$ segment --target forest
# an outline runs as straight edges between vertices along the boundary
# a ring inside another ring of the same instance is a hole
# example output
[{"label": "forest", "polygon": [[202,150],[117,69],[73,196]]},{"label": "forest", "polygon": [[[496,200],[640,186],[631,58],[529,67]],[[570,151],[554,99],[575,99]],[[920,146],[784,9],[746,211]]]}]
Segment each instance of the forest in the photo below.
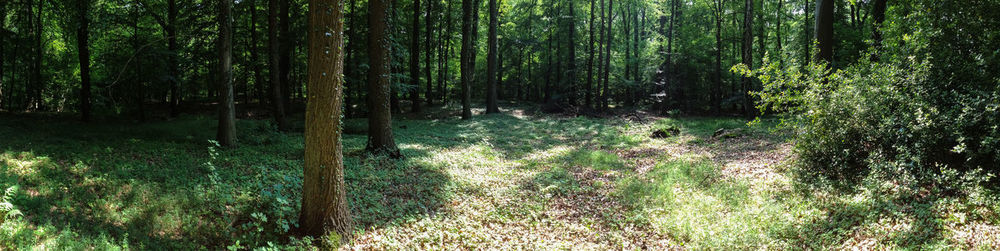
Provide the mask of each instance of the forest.
[{"label": "forest", "polygon": [[0,250],[746,250],[1000,250],[1000,25],[999,0],[0,0]]}]

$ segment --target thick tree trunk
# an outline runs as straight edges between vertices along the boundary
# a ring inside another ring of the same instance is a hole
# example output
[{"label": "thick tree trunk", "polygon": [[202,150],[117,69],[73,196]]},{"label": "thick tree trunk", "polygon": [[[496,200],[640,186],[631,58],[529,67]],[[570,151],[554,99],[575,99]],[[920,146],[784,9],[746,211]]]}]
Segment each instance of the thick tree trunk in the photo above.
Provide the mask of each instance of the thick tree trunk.
[{"label": "thick tree trunk", "polygon": [[80,104],[81,120],[88,123],[91,119],[91,94],[90,71],[89,29],[89,9],[91,4],[89,0],[79,0],[77,6],[79,13],[79,26],[77,32],[77,36],[78,54],[81,79]]},{"label": "thick tree trunk", "polygon": [[220,90],[219,111],[219,123],[217,129],[217,140],[221,146],[227,147],[231,147],[235,146],[235,112],[233,91],[232,58],[232,8],[233,0],[219,0],[220,13],[218,17],[220,38],[218,46],[220,67],[219,72],[219,86]]},{"label": "thick tree trunk", "polygon": [[[341,240],[349,240],[353,229],[345,189],[340,124],[342,103],[343,69],[343,0],[310,0],[309,5],[308,82],[309,93],[307,102],[305,140],[305,161],[301,211],[299,221],[301,233],[314,237],[323,236],[330,232],[336,233]],[[372,0],[372,2],[385,2],[385,0]]]},{"label": "thick tree trunk", "polygon": [[489,0],[490,21],[489,25],[487,65],[487,94],[486,92],[487,101],[486,114],[499,112],[497,97],[497,70],[498,58],[497,31],[499,23],[498,18],[499,18],[497,0]]},{"label": "thick tree trunk", "polygon": [[269,17],[268,18],[268,28],[269,64],[271,103],[272,112],[279,131],[285,131],[289,130],[286,115],[285,104],[285,96],[283,95],[280,63],[281,53],[280,47],[281,41],[279,38],[279,24],[278,20],[279,8],[279,0],[268,0]]},{"label": "thick tree trunk", "polygon": [[461,59],[461,76],[462,120],[470,120],[472,116],[471,107],[471,82],[473,81],[474,65],[474,37],[473,33],[476,28],[474,25],[474,0],[462,0],[463,12],[462,40]]},{"label": "thick tree trunk", "polygon": [[880,60],[880,55],[882,48],[882,31],[883,25],[885,18],[885,14],[887,7],[887,0],[874,0],[872,11],[874,26],[872,32],[872,36],[874,52],[871,57],[871,61],[876,62]]},{"label": "thick tree trunk", "polygon": [[390,86],[391,66],[391,42],[389,34],[389,16],[388,0],[369,0],[369,17],[368,52],[370,67],[368,74],[368,104],[369,112],[368,119],[369,133],[366,151],[376,154],[384,154],[394,158],[402,157],[393,138],[391,122],[391,90]]},{"label": "thick tree trunk", "polygon": [[[5,71],[6,56],[5,52],[7,39],[10,35],[7,34],[5,29],[6,25],[6,18],[0,18],[0,110],[7,109],[7,102],[8,104],[7,96],[8,90],[3,79]],[[0,13],[7,13],[6,7],[6,3],[0,5]]]},{"label": "thick tree trunk", "polygon": [[413,13],[412,18],[411,43],[410,52],[410,83],[412,88],[409,93],[411,100],[411,112],[416,113],[421,112],[421,104],[419,95],[420,89],[420,67],[419,63],[420,53],[420,21],[419,17],[421,12],[420,0],[414,0],[412,8]]},{"label": "thick tree trunk", "polygon": [[816,14],[815,31],[818,50],[817,59],[829,64],[833,64],[833,33],[834,11],[834,0],[817,0],[816,9]]}]

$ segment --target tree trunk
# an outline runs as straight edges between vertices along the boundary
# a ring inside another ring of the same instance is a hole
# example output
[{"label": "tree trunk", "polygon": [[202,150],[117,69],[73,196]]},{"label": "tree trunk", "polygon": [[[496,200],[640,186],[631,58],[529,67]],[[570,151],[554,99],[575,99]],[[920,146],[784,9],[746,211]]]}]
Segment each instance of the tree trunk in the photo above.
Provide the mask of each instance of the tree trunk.
[{"label": "tree trunk", "polygon": [[871,61],[876,62],[880,60],[880,55],[882,48],[882,31],[883,25],[885,18],[885,14],[887,7],[887,0],[874,0],[873,7],[872,7],[874,26],[872,32],[873,47],[875,52],[871,56]]},{"label": "tree trunk", "polygon": [[477,28],[474,25],[474,5],[473,0],[462,0],[463,10],[462,42],[461,57],[461,94],[463,110],[462,115],[462,120],[468,120],[472,118],[471,107],[471,94],[470,90],[473,79],[474,65],[473,67],[474,53],[474,39],[473,30]]},{"label": "tree trunk", "polygon": [[576,49],[576,28],[575,1],[567,1],[563,3],[568,4],[569,14],[567,44],[568,49],[567,62],[568,60],[567,66],[566,77],[564,81],[569,81],[562,86],[569,87],[569,96],[568,103],[572,105],[576,105],[578,101],[578,95],[579,87],[577,81]]},{"label": "tree trunk", "polygon": [[77,6],[79,13],[79,26],[77,32],[78,55],[80,68],[81,81],[80,104],[81,120],[88,123],[91,119],[91,94],[90,71],[89,29],[89,9],[91,4],[89,0],[79,0]]},{"label": "tree trunk", "polygon": [[804,54],[805,60],[803,61],[803,65],[807,65],[811,61],[812,53],[813,36],[812,31],[814,30],[810,28],[811,23],[810,20],[810,2],[817,0],[804,0],[804,9],[803,13],[804,17],[803,28],[802,26],[804,36],[803,40],[804,48]]},{"label": "tree trunk", "polygon": [[285,108],[285,96],[283,95],[280,63],[281,53],[281,41],[279,38],[279,24],[278,20],[279,8],[279,0],[268,0],[269,15],[268,19],[269,33],[268,31],[269,59],[270,71],[269,69],[271,92],[271,106],[274,118],[280,132],[289,130]]},{"label": "tree trunk", "polygon": [[177,30],[176,23],[178,14],[178,10],[176,4],[176,0],[167,0],[168,7],[167,16],[167,20],[165,29],[167,37],[169,55],[167,59],[168,61],[168,70],[170,77],[170,100],[169,104],[170,108],[170,117],[175,118],[179,116],[180,112],[179,108],[180,98],[180,90],[181,78],[177,58],[179,54],[179,51],[177,39]]},{"label": "tree trunk", "polygon": [[409,93],[411,100],[411,113],[417,113],[421,112],[421,107],[419,94],[420,90],[420,67],[419,63],[420,49],[420,22],[419,18],[421,11],[420,4],[420,0],[414,0],[412,8],[413,9],[411,37],[410,58],[410,83],[412,88]]},{"label": "tree trunk", "polygon": [[[44,32],[44,26],[42,21],[43,9],[45,1],[39,0],[37,3],[37,12],[35,16],[35,34],[35,47],[34,49],[35,57],[32,76],[34,85],[32,96],[32,109],[37,110],[41,110],[43,101],[42,96],[42,92],[45,87],[45,83],[42,79],[43,43],[43,39],[42,36]],[[89,6],[89,0],[87,2]]]},{"label": "tree trunk", "polygon": [[[753,7],[754,9],[753,0],[745,0],[744,12],[743,35],[741,51],[742,59],[742,63],[749,68],[753,68],[753,50],[752,46],[753,40],[753,20],[754,16]],[[749,119],[753,116],[753,111],[751,97],[749,93],[752,83],[752,78],[745,76],[743,76],[741,81],[742,85],[743,99],[744,107],[743,107],[745,116]]]},{"label": "tree trunk", "polygon": [[499,113],[497,97],[497,71],[498,57],[497,32],[499,23],[498,18],[499,18],[497,0],[489,0],[490,22],[489,26],[488,43],[487,72],[487,94],[486,92],[487,101],[486,114]]},{"label": "tree trunk", "polygon": [[[341,240],[349,240],[353,229],[345,189],[340,123],[342,103],[343,69],[343,0],[310,0],[309,4],[308,83],[309,91],[306,114],[304,175],[301,211],[299,221],[301,233],[315,237],[323,236],[330,232],[336,233]],[[372,0],[371,2],[385,2],[385,0]]]},{"label": "tree trunk", "polygon": [[777,10],[776,27],[776,49],[779,66],[784,67],[784,60],[783,45],[782,45],[784,37],[782,31],[782,21],[785,17],[784,4],[784,0],[778,0]]},{"label": "tree trunk", "polygon": [[279,33],[279,59],[280,81],[281,90],[280,94],[283,102],[283,106],[286,110],[291,109],[292,93],[291,74],[291,60],[293,40],[290,29],[291,17],[289,0],[279,0],[279,14],[278,19]]},{"label": "tree trunk", "polygon": [[389,16],[388,0],[369,0],[369,16],[368,53],[370,64],[368,75],[368,102],[369,112],[368,119],[369,133],[366,151],[376,154],[383,154],[393,158],[402,157],[394,141],[391,123],[390,96],[391,92],[390,84],[391,68],[391,42],[389,34]]},{"label": "tree trunk", "polygon": [[712,88],[711,101],[713,105],[713,111],[717,113],[721,113],[722,79],[722,74],[723,74],[721,65],[722,51],[723,48],[721,32],[722,30],[723,0],[715,0],[714,6],[715,20],[716,25],[715,30],[716,45],[715,52],[715,73],[713,77],[713,84]]},{"label": "tree trunk", "polygon": [[217,140],[221,146],[227,147],[231,147],[235,146],[235,112],[233,91],[232,56],[232,8],[233,0],[219,0],[220,13],[218,17],[220,37],[218,47],[220,68],[219,71],[219,86],[220,90],[219,111],[219,123],[217,129]]},{"label": "tree trunk", "polygon": [[604,83],[602,95],[602,106],[604,110],[608,110],[610,106],[610,98],[609,85],[610,79],[611,57],[611,48],[613,45],[613,23],[614,19],[613,10],[613,4],[614,0],[609,0],[607,5],[608,9],[607,14],[607,29],[605,30],[607,34],[606,45],[606,52],[604,76]]},{"label": "tree trunk", "polygon": [[432,16],[434,12],[434,1],[429,1],[426,5],[425,32],[425,76],[426,86],[424,99],[425,99],[428,106],[433,105],[433,99],[434,101],[433,92],[432,69],[432,64],[433,54],[432,47],[433,27]]},{"label": "tree trunk", "polygon": [[584,102],[584,106],[588,109],[592,109],[592,91],[594,79],[594,69],[595,49],[594,44],[595,36],[594,32],[595,32],[594,26],[595,18],[595,0],[590,0],[590,17],[588,30],[589,34],[588,47],[587,74],[587,80],[585,88]]},{"label": "tree trunk", "polygon": [[834,8],[834,0],[817,0],[816,9],[816,14],[815,31],[818,50],[817,59],[829,64],[833,64],[833,30]]},{"label": "tree trunk", "polygon": [[263,85],[264,81],[263,76],[263,69],[261,69],[259,47],[259,35],[257,31],[258,16],[257,1],[255,0],[251,4],[250,8],[251,16],[250,28],[251,38],[250,53],[254,82],[255,95],[258,100],[258,105],[263,106],[264,100],[263,96],[264,91]]}]

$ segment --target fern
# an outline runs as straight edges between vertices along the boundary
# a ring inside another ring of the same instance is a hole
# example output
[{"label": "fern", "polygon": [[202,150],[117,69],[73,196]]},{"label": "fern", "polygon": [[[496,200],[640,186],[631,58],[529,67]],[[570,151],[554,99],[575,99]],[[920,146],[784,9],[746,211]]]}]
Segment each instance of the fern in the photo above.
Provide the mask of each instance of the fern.
[{"label": "fern", "polygon": [[23,214],[13,205],[12,201],[17,191],[18,187],[13,185],[5,190],[2,197],[0,197],[0,224],[3,224],[6,220],[21,216]]}]

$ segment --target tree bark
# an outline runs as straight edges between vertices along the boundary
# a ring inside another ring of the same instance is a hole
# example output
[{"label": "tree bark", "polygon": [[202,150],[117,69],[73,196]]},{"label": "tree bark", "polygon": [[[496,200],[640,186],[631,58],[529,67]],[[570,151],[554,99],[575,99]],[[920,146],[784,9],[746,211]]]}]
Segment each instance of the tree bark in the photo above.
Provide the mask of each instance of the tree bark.
[{"label": "tree bark", "polygon": [[721,65],[722,51],[723,48],[721,31],[722,31],[723,0],[714,0],[714,13],[716,26],[715,29],[716,46],[715,51],[715,73],[713,77],[713,84],[712,88],[711,101],[713,105],[713,111],[717,113],[721,112],[722,81],[721,78],[723,73]]},{"label": "tree bark", "polygon": [[590,17],[588,30],[589,30],[588,50],[587,71],[587,80],[585,88],[584,102],[584,106],[588,109],[592,109],[592,91],[594,79],[593,70],[594,72],[595,47],[594,49],[595,31],[594,27],[595,17],[595,0],[590,0]]},{"label": "tree bark", "polygon": [[279,131],[288,131],[288,125],[285,108],[286,103],[282,88],[281,67],[280,61],[281,55],[281,41],[279,38],[279,16],[280,0],[268,0],[268,6],[269,12],[268,21],[269,33],[268,31],[269,61],[270,71],[269,69],[271,92],[271,106],[275,122]]},{"label": "tree bark", "polygon": [[816,13],[815,32],[818,50],[817,59],[829,64],[833,64],[833,30],[834,8],[834,0],[817,0],[816,9]]},{"label": "tree bark", "polygon": [[487,101],[486,114],[499,113],[497,97],[497,70],[498,58],[497,31],[499,23],[497,0],[489,0],[490,22],[489,26],[488,43],[487,72]]},{"label": "tree bark", "polygon": [[257,1],[253,0],[250,7],[251,16],[250,27],[251,38],[250,53],[253,75],[254,73],[254,88],[257,95],[253,95],[258,99],[258,105],[263,106],[264,100],[263,96],[264,91],[263,82],[264,84],[263,73],[263,69],[261,69],[259,47],[259,35],[257,31],[258,16]]},{"label": "tree bark", "polygon": [[402,157],[394,141],[391,122],[390,92],[391,60],[390,56],[391,42],[388,31],[389,21],[389,16],[388,0],[369,0],[369,16],[368,53],[370,64],[368,75],[368,100],[369,114],[368,119],[369,133],[366,151],[375,154],[383,154],[393,158]]},{"label": "tree bark", "polygon": [[567,44],[568,49],[567,52],[567,66],[566,77],[564,81],[569,81],[562,86],[569,87],[569,97],[568,102],[572,105],[576,105],[578,101],[578,95],[579,87],[577,81],[576,49],[576,28],[575,1],[567,1],[563,3],[568,5],[569,14]]},{"label": "tree bark", "polygon": [[474,37],[473,33],[474,25],[474,5],[473,0],[462,0],[463,10],[462,44],[461,55],[461,88],[462,104],[463,108],[462,113],[462,120],[470,120],[472,116],[471,109],[471,94],[470,90],[473,79],[474,65],[473,67],[474,53]]},{"label": "tree bark", "polygon": [[421,12],[420,0],[414,0],[413,5],[411,38],[410,55],[410,84],[412,88],[409,92],[411,100],[411,113],[421,113],[421,104],[419,95],[420,89],[420,67],[419,63],[420,53],[420,21],[419,17]]},{"label": "tree bark", "polygon": [[426,5],[425,30],[425,44],[424,48],[425,56],[425,76],[426,86],[424,98],[427,105],[429,106],[433,105],[433,89],[432,68],[433,50],[434,46],[432,46],[433,28],[433,21],[432,16],[434,12],[434,1],[429,1]]},{"label": "tree bark", "polygon": [[610,96],[609,89],[611,61],[611,48],[613,45],[613,32],[612,34],[614,17],[613,12],[613,6],[614,0],[609,0],[607,5],[608,9],[607,14],[607,27],[605,31],[607,33],[606,38],[606,53],[604,75],[604,83],[602,95],[602,106],[603,110],[608,110],[610,106]]},{"label": "tree bark", "polygon": [[89,29],[89,9],[91,4],[89,0],[78,0],[79,22],[79,26],[77,30],[77,36],[78,54],[80,69],[81,81],[80,104],[81,120],[88,123],[91,119],[91,94],[90,71]]},{"label": "tree bark", "polygon": [[220,37],[218,47],[220,68],[219,71],[220,94],[219,107],[219,123],[217,129],[217,140],[221,146],[227,147],[231,147],[235,146],[235,112],[233,92],[232,57],[232,8],[233,0],[219,0],[219,4],[220,12],[218,17]]},{"label": "tree bark", "polygon": [[803,28],[802,26],[804,36],[803,41],[804,51],[804,58],[803,65],[807,65],[811,61],[812,53],[812,45],[814,41],[813,35],[812,33],[813,29],[811,29],[810,25],[815,25],[810,23],[810,2],[817,0],[804,0],[804,8],[803,13],[804,17]]},{"label": "tree bark", "polygon": [[[349,240],[353,229],[345,188],[340,123],[342,103],[343,69],[343,0],[309,0],[308,49],[308,94],[306,117],[304,175],[301,210],[299,221],[301,233],[318,238],[330,232],[336,233],[341,240]],[[384,4],[386,0],[374,0],[370,2],[380,2]]]},{"label": "tree bark", "polygon": [[283,106],[286,110],[291,108],[292,94],[291,73],[291,59],[293,40],[290,29],[291,20],[289,0],[279,0],[279,14],[278,18],[279,34],[279,50],[280,83]]},{"label": "tree bark", "polygon": [[[753,31],[752,33],[754,18],[754,7],[753,0],[745,0],[744,13],[743,31],[742,48],[741,46],[742,63],[749,68],[753,68]],[[748,119],[754,116],[753,113],[753,107],[751,97],[749,93],[752,83],[752,78],[745,76],[743,76],[741,81],[742,85],[744,109],[744,114]]]},{"label": "tree bark", "polygon": [[871,56],[871,61],[876,62],[880,61],[880,55],[882,48],[882,31],[883,25],[885,18],[885,14],[887,7],[887,0],[874,0],[872,10],[873,14],[874,26],[872,32],[873,47],[875,52]]},{"label": "tree bark", "polygon": [[170,117],[175,118],[179,116],[180,112],[179,108],[180,98],[180,90],[181,78],[178,63],[178,59],[179,51],[177,39],[177,28],[176,26],[178,11],[176,4],[176,0],[167,0],[168,5],[166,26],[165,29],[167,37],[169,55],[167,59],[168,61],[168,70],[170,77],[170,100],[169,104],[170,108]]}]

